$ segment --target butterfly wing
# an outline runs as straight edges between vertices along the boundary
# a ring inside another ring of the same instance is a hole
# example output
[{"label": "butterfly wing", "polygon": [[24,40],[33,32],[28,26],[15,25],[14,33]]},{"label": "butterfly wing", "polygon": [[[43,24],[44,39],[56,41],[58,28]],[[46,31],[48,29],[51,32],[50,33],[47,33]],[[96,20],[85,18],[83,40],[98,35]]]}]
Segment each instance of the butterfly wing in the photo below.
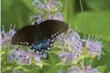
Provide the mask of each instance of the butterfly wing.
[{"label": "butterfly wing", "polygon": [[18,44],[28,44],[26,43],[30,44],[37,40],[38,42],[40,40],[40,36],[39,31],[37,25],[27,25],[22,28],[16,31],[16,32],[13,37],[12,36],[11,42],[13,45]]},{"label": "butterfly wing", "polygon": [[65,23],[61,21],[57,20],[47,20],[39,24],[39,29],[41,33],[42,31],[42,36],[43,34],[42,38],[52,38],[56,36],[62,32],[66,31],[68,29],[68,25]]},{"label": "butterfly wing", "polygon": [[59,34],[62,32],[67,30],[68,29],[68,25],[61,21],[55,20],[47,20],[43,22],[38,25],[29,25],[25,26],[22,28],[16,31],[16,32],[12,38],[11,43],[15,45],[16,44],[25,45],[25,44],[29,45],[30,49],[34,49],[36,51],[40,51],[38,52],[42,51],[47,50],[51,47],[52,47],[53,42],[53,38],[54,38]]}]

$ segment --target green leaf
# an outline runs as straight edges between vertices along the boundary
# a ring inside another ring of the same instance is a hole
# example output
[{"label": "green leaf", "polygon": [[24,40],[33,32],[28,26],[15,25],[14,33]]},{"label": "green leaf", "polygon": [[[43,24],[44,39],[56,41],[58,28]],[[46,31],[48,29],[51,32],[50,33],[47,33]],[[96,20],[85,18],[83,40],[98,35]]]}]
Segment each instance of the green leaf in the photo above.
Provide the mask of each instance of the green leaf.
[{"label": "green leaf", "polygon": [[90,7],[92,11],[110,11],[110,0],[86,0],[88,5],[88,7]]},{"label": "green leaf", "polygon": [[5,28],[9,29],[10,24],[17,25],[16,27],[18,27],[22,26],[26,24],[29,24],[30,23],[29,18],[29,13],[31,12],[30,8],[27,7],[27,4],[26,6],[23,0],[12,0],[8,1],[6,0],[2,0],[1,3],[2,4],[1,7],[2,5],[1,12],[2,16],[1,14],[2,21],[1,19],[1,24],[6,25]]},{"label": "green leaf", "polygon": [[73,28],[77,27],[80,31],[81,32],[86,33],[84,34],[89,34],[100,37],[106,40],[109,40],[110,42],[110,12],[83,12],[85,13],[81,13],[76,16],[72,22],[73,22],[72,25]]},{"label": "green leaf", "polygon": [[97,68],[100,72],[104,72],[106,70],[107,66],[106,65],[104,66],[98,66]]}]

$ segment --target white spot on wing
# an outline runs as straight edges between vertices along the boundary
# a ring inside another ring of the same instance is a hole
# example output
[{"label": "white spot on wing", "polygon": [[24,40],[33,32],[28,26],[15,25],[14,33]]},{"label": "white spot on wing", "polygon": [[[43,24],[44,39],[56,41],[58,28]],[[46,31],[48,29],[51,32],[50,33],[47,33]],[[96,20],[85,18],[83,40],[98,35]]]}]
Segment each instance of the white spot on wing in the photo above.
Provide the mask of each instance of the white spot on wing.
[{"label": "white spot on wing", "polygon": [[48,47],[48,50],[50,50],[50,47]]},{"label": "white spot on wing", "polygon": [[27,45],[30,43],[26,42]]},{"label": "white spot on wing", "polygon": [[29,48],[32,48],[32,46],[29,46]]},{"label": "white spot on wing", "polygon": [[59,33],[60,32],[55,33],[58,35]]},{"label": "white spot on wing", "polygon": [[54,42],[52,38],[51,42],[53,43]]},{"label": "white spot on wing", "polygon": [[32,48],[31,50],[36,53],[38,53],[38,51],[37,50]]},{"label": "white spot on wing", "polygon": [[55,37],[53,36],[55,35],[51,35],[51,38]]},{"label": "white spot on wing", "polygon": [[55,37],[57,34],[54,34]]},{"label": "white spot on wing", "polygon": [[36,53],[40,53],[38,51],[34,49],[35,54]]},{"label": "white spot on wing", "polygon": [[50,46],[51,48],[53,44],[50,44]]}]

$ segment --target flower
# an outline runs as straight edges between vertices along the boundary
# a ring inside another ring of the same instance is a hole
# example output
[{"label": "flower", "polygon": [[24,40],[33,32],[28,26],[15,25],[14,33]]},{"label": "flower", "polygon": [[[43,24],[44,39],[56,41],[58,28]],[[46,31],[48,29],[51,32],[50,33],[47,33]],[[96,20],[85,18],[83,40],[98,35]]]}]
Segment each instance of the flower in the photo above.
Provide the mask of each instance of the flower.
[{"label": "flower", "polygon": [[58,36],[56,40],[57,40],[55,46],[56,47],[61,48],[61,50],[58,54],[60,58],[61,58],[63,62],[70,62],[71,60],[72,64],[75,60],[76,58],[77,60],[77,57],[81,55],[83,46],[81,41],[80,38],[79,34],[74,31],[71,29],[69,29],[67,34],[65,36],[63,35]]},{"label": "flower", "polygon": [[65,52],[61,51],[59,54],[59,56],[61,59],[63,63],[70,63],[74,62],[76,58],[76,54],[74,53],[72,53],[64,51]]},{"label": "flower", "polygon": [[36,54],[38,53],[34,54],[35,62],[36,60],[39,64],[41,61],[40,54]]},{"label": "flower", "polygon": [[46,54],[36,53],[31,50],[26,51],[21,48],[16,48],[18,49],[13,49],[10,53],[8,57],[8,60],[13,61],[11,62],[15,61],[19,64],[25,65],[26,64],[31,64],[34,59],[37,63],[40,63],[42,58],[46,58],[47,57]]},{"label": "flower", "polygon": [[18,64],[31,64],[31,60],[29,55],[23,50],[18,48],[19,49],[13,49],[9,55],[8,58],[10,61],[17,61]]},{"label": "flower", "polygon": [[34,4],[37,10],[37,15],[32,15],[31,20],[34,19],[35,19],[35,23],[37,21],[38,24],[42,22],[43,21],[50,19],[59,20],[63,21],[63,17],[61,12],[60,12],[62,5],[58,0],[42,0],[44,1],[37,0],[33,0],[33,6]]},{"label": "flower", "polygon": [[0,35],[1,40],[0,43],[3,44],[10,44],[11,43],[11,39],[12,37],[15,33],[14,29],[15,27],[14,25],[13,29],[11,24],[10,26],[10,30],[6,33],[4,29],[4,26],[2,26],[3,31],[2,29],[1,32],[1,37]]},{"label": "flower", "polygon": [[57,0],[42,0],[44,1],[37,0],[33,0],[33,5],[35,5],[36,9],[40,11],[41,11],[45,12],[43,11],[48,12],[53,12],[58,11],[58,9],[63,5]]},{"label": "flower", "polygon": [[58,40],[55,42],[59,43],[56,45],[58,48],[59,45],[58,44],[60,43],[60,46],[64,46],[64,48],[68,48],[70,52],[71,51],[75,51],[73,50],[80,52],[81,52],[81,51],[83,47],[82,42],[81,42],[79,34],[71,29],[69,29],[67,34],[66,35],[62,35],[58,36],[56,40]]},{"label": "flower", "polygon": [[75,50],[75,51],[80,52],[82,52],[82,47],[83,49],[82,43],[80,39],[80,37],[78,33],[72,30],[70,30],[67,37],[67,40],[64,41],[67,42],[70,47],[71,47],[70,50],[76,49]]},{"label": "flower", "polygon": [[92,68],[91,66],[85,66],[83,62],[81,62],[81,67],[80,67],[77,65],[72,66],[69,68],[67,73],[101,73],[103,72],[99,72],[96,68]]},{"label": "flower", "polygon": [[100,42],[97,38],[91,37],[90,36],[86,39],[81,40],[85,43],[85,47],[87,48],[90,55],[94,56],[98,56],[99,59],[102,53],[103,53],[101,48],[102,48],[101,40]]},{"label": "flower", "polygon": [[102,73],[100,72],[95,68],[90,67],[92,66],[86,66],[88,67],[84,70],[88,73]]},{"label": "flower", "polygon": [[102,73],[100,72],[96,69],[92,68],[93,67],[87,66],[87,67],[83,69],[77,66],[73,66],[68,69],[68,73]]},{"label": "flower", "polygon": [[73,66],[69,68],[67,73],[84,73],[83,70],[82,70],[77,66]]}]

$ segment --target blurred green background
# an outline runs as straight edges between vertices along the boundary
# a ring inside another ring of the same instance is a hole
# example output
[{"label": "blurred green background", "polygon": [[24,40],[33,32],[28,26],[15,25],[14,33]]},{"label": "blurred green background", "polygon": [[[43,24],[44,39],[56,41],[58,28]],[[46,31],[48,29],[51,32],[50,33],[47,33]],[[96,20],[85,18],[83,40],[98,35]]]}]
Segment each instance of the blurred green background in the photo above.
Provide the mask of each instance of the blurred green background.
[{"label": "blurred green background", "polygon": [[[102,65],[106,67],[105,71],[110,71],[110,0],[60,0],[62,3],[63,4],[62,13],[64,13],[64,21],[69,24],[71,24],[72,29],[73,28],[76,28],[81,32],[84,34],[91,34],[91,35],[100,37],[103,44],[103,50],[105,54],[100,59],[95,61],[94,66],[98,66]],[[1,0],[1,24],[5,26],[5,30],[8,30],[10,25],[11,24],[16,25],[16,28],[19,28],[27,24],[29,24],[31,23],[30,19],[31,13],[35,13],[36,11],[33,5],[32,4],[32,0]],[[82,11],[81,6],[82,4],[83,9]]]}]

